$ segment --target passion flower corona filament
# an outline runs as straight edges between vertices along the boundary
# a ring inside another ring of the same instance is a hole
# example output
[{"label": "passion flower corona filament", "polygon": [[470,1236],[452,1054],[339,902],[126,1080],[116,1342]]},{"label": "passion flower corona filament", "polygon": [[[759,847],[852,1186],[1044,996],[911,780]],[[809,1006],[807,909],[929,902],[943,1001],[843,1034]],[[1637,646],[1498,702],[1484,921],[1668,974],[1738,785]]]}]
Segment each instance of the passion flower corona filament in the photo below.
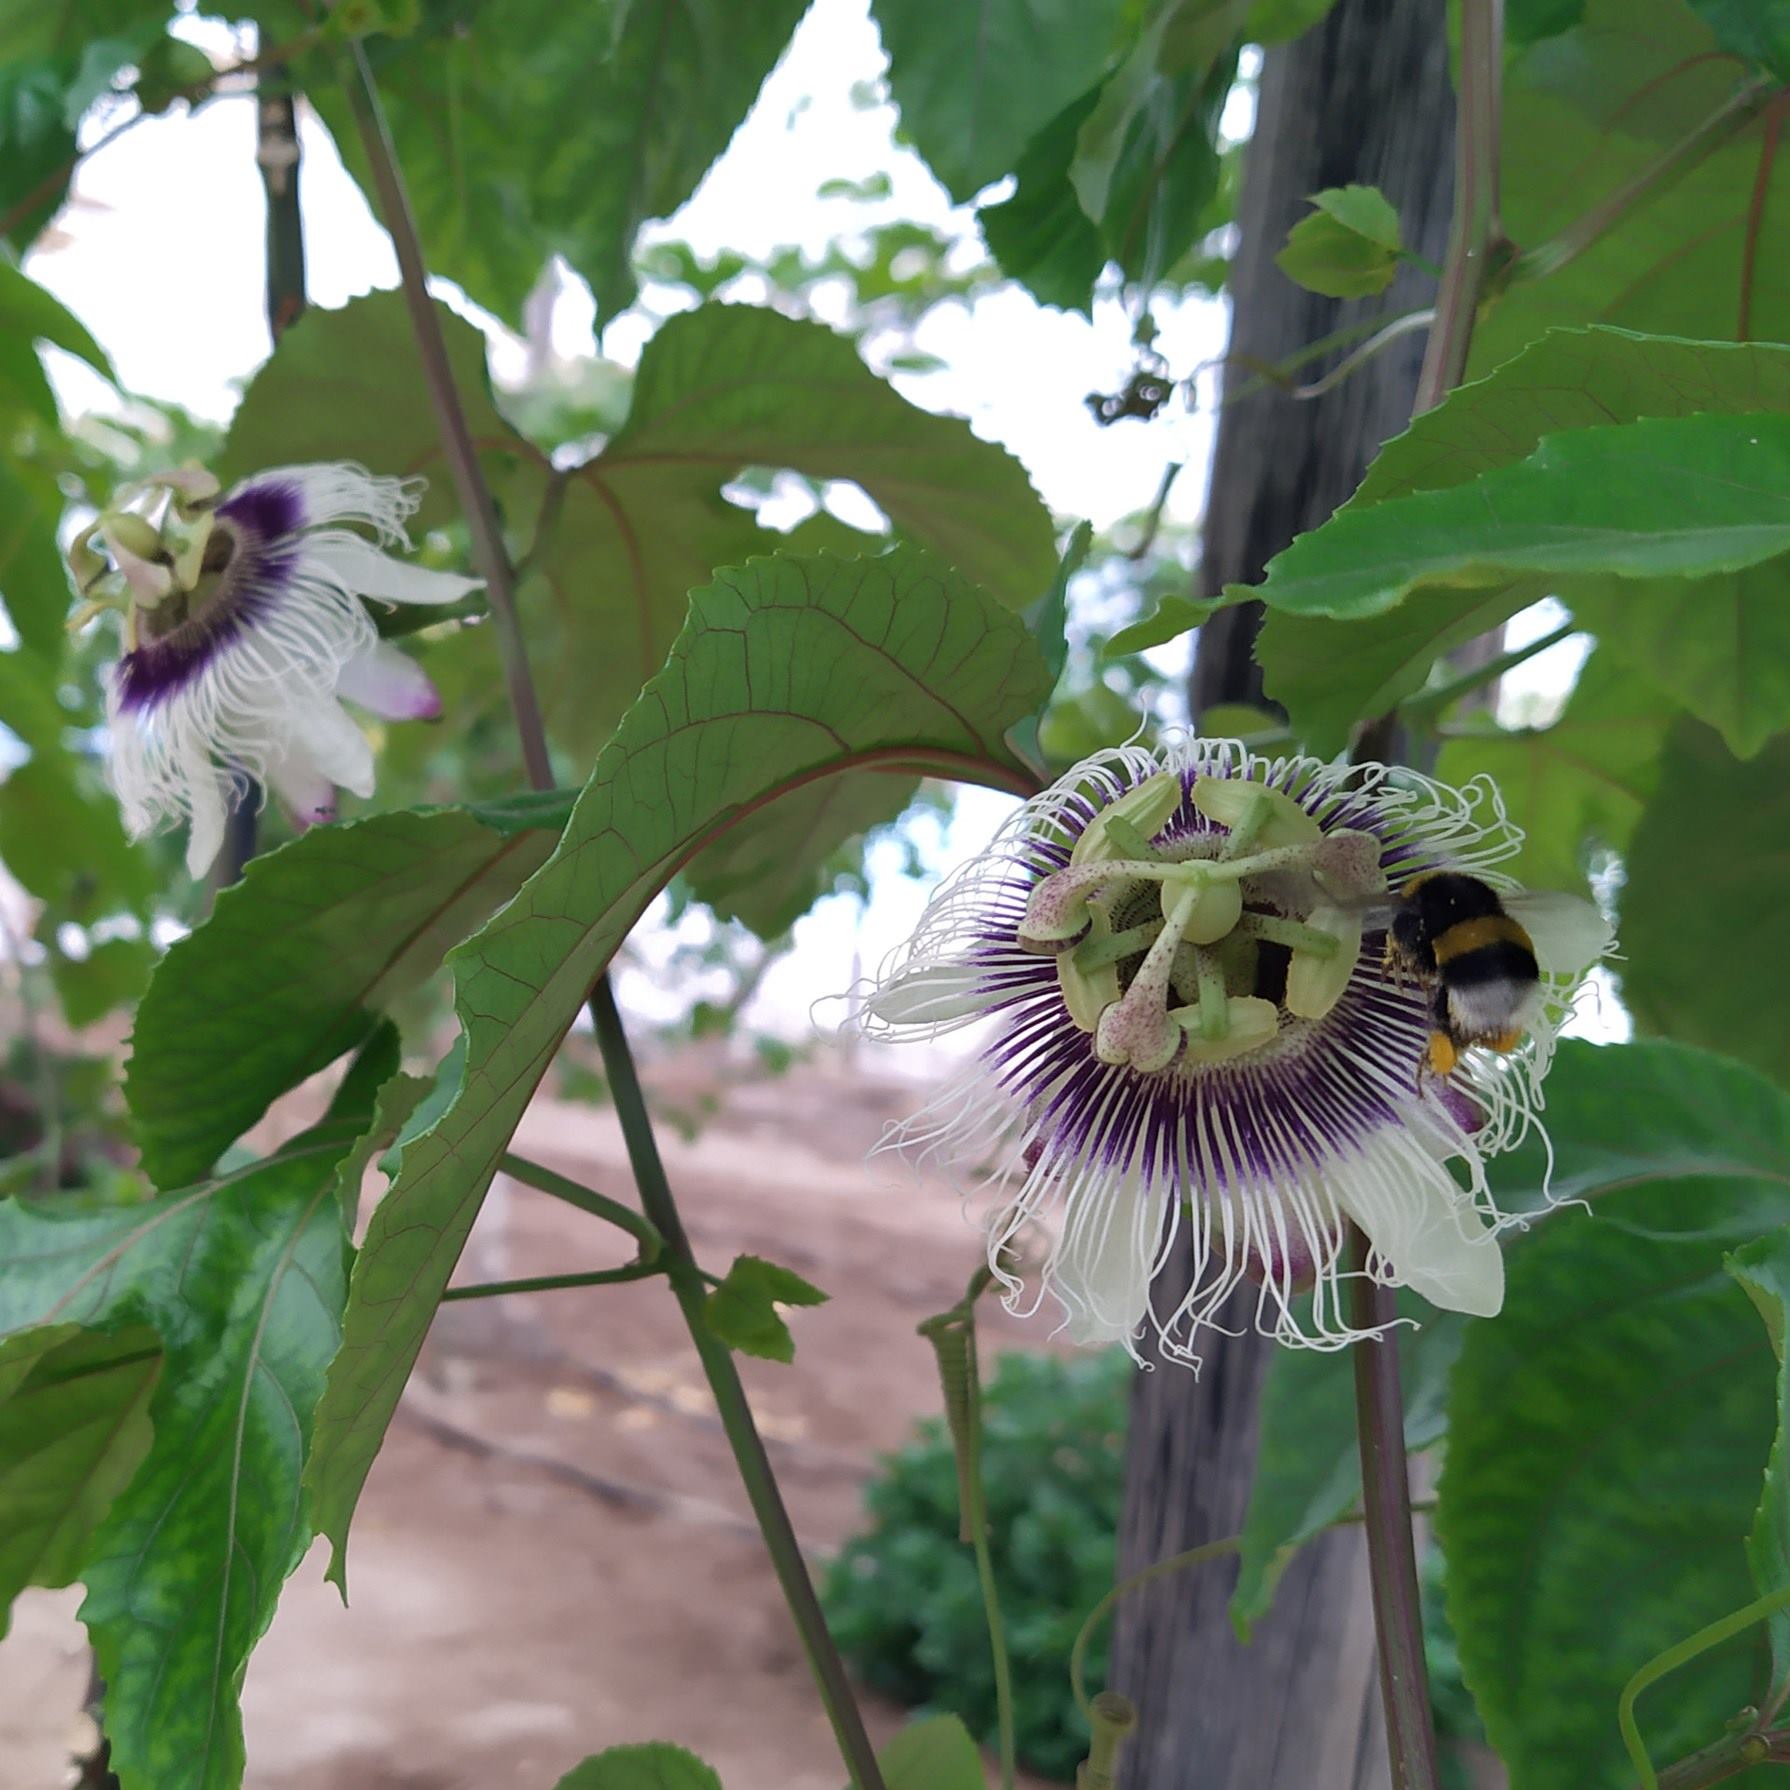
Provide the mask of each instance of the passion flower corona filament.
[{"label": "passion flower corona filament", "polygon": [[[994,1034],[970,1072],[892,1135],[921,1158],[971,1172],[975,1191],[992,1197],[988,1260],[1017,1308],[1054,1293],[1077,1340],[1137,1342],[1151,1313],[1151,1282],[1178,1255],[1185,1259],[1185,1296],[1155,1319],[1167,1355],[1194,1362],[1193,1342],[1240,1282],[1255,1283],[1257,1326],[1288,1344],[1330,1348],[1355,1340],[1341,1286],[1349,1222],[1370,1239],[1368,1273],[1449,1309],[1489,1316],[1501,1307],[1504,1274],[1484,1162],[1535,1125],[1555,1033],[1587,968],[1609,948],[1609,930],[1591,904],[1566,896],[1532,898],[1520,909],[1542,971],[1520,1043],[1464,1050],[1446,1077],[1432,1067],[1433,995],[1386,946],[1400,891],[1437,870],[1460,872],[1523,901],[1494,867],[1522,843],[1488,780],[1455,790],[1399,769],[1256,757],[1234,741],[1199,740],[1162,756],[1134,746],[1090,758],[1023,807],[982,855],[938,888],[913,938],[892,956],[864,1006],[871,1036],[924,1039],[991,1017]],[[1050,1240],[1038,1285],[1028,1294],[1008,1250],[1032,1220]]]},{"label": "passion flower corona filament", "polygon": [[258,473],[222,495],[211,475],[193,469],[143,481],[76,539],[69,558],[84,602],[74,626],[111,606],[124,610],[126,649],[107,682],[111,774],[132,836],[184,817],[190,824],[186,866],[195,877],[207,870],[222,843],[226,814],[252,776],[268,784],[300,826],[334,817],[337,787],[368,797],[374,786],[373,750],[341,699],[392,720],[431,718],[441,709],[435,689],[416,661],[381,639],[365,603],[439,605],[478,589],[477,581],[414,567],[387,550],[407,544],[403,523],[415,508],[419,486],[346,465],[318,464]]}]

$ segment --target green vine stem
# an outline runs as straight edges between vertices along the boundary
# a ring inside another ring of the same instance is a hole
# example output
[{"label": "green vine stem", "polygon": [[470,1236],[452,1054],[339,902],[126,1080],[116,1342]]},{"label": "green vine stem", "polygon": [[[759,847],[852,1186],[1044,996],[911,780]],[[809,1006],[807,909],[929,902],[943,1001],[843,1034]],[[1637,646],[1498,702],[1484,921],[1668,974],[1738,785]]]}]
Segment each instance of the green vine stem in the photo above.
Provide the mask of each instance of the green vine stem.
[{"label": "green vine stem", "polygon": [[710,1331],[705,1314],[707,1283],[698,1268],[661,1163],[646,1104],[610,984],[605,977],[589,999],[591,1017],[645,1211],[664,1240],[668,1276],[701,1362],[756,1518],[801,1637],[855,1790],[886,1790],[843,1665],[829,1631],[730,1350]]},{"label": "green vine stem", "polygon": [[923,1321],[917,1328],[934,1348],[958,1473],[963,1538],[973,1549],[990,1646],[996,1693],[1001,1790],[1013,1790],[1017,1768],[1015,1711],[1010,1656],[993,1568],[981,1457],[981,1386],[974,1317],[975,1303],[994,1279],[986,1265],[974,1275],[963,1299],[948,1311]]},{"label": "green vine stem", "polygon": [[1513,648],[1442,683],[1423,689],[1400,705],[1400,713],[1407,722],[1425,724],[1436,722],[1457,701],[1476,690],[1499,680],[1510,671],[1582,631],[1576,622],[1569,621],[1523,646]]},{"label": "green vine stem", "polygon": [[638,1243],[641,1263],[648,1266],[664,1253],[664,1239],[651,1221],[633,1209],[510,1150],[500,1158],[500,1169],[513,1179],[563,1201],[628,1233]]},{"label": "green vine stem", "polygon": [[[606,974],[590,995],[589,1006],[647,1220],[663,1244],[663,1266],[692,1337],[768,1552],[817,1682],[825,1709],[856,1790],[887,1790],[842,1663],[829,1631],[731,1353],[707,1326],[704,1308],[709,1283],[694,1258],[660,1159],[623,1023]],[[343,79],[398,259],[405,298],[449,469],[472,535],[475,563],[484,577],[529,780],[538,790],[553,786],[545,730],[533,683],[514,595],[514,573],[449,365],[439,322],[428,293],[426,262],[372,73],[358,43]]]},{"label": "green vine stem", "polygon": [[1640,1668],[1625,1685],[1618,1703],[1618,1723],[1625,1745],[1644,1790],[1701,1790],[1752,1765],[1790,1758],[1790,1733],[1761,1733],[1755,1721],[1743,1721],[1734,1732],[1660,1774],[1656,1774],[1639,1731],[1634,1709],[1641,1691],[1706,1652],[1790,1606],[1790,1587],[1757,1599],[1672,1645]]}]

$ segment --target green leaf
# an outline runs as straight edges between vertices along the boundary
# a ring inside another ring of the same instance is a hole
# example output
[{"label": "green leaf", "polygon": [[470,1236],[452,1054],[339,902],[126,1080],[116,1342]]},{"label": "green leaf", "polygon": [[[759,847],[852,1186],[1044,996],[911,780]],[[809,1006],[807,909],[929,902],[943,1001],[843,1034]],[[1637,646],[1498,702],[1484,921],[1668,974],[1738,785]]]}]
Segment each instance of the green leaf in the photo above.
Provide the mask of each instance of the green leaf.
[{"label": "green leaf", "polygon": [[[234,416],[217,470],[230,483],[270,467],[314,461],[352,460],[382,475],[427,475],[415,526],[437,528],[458,518],[459,509],[442,457],[424,374],[401,291],[363,296],[336,310],[310,309],[283,333],[276,350],[251,381]],[[470,431],[481,449],[488,478],[498,480],[510,458],[538,460],[537,452],[509,429],[491,400],[483,337],[477,328],[438,302],[434,309]]]},{"label": "green leaf", "polygon": [[1484,587],[1529,573],[1553,577],[1595,573],[1622,577],[1697,576],[1736,571],[1790,549],[1790,416],[1706,416],[1642,421],[1548,436],[1528,460],[1484,474],[1470,484],[1344,510],[1275,557],[1257,594],[1270,605],[1294,613],[1350,617],[1382,613],[1425,582]]},{"label": "green leaf", "polygon": [[1781,924],[1776,901],[1765,892],[1782,890],[1790,879],[1790,736],[1781,736],[1754,759],[1734,761],[1714,732],[1684,719],[1671,730],[1656,791],[1630,842],[1622,907],[1622,996],[1640,1023],[1677,1038],[1723,1051],[1790,1083],[1790,1033],[1781,1021],[1790,997],[1790,961],[1780,947]]},{"label": "green leaf", "polygon": [[136,1474],[114,1501],[78,1571],[88,1590],[81,1612],[107,1687],[105,1723],[121,1781],[163,1790],[238,1790],[244,1765],[237,1691],[249,1652],[272,1616],[280,1584],[301,1558],[309,1538],[299,1484],[308,1422],[337,1342],[347,1250],[335,1193],[337,1167],[353,1138],[341,1129],[303,1137],[280,1155],[221,1181],[124,1207],[85,1212],[61,1203],[0,1202],[0,1335],[52,1323],[74,1323],[114,1336],[148,1327],[162,1340],[167,1366],[149,1407],[154,1439]]},{"label": "green leaf", "polygon": [[18,456],[0,457],[0,599],[25,648],[51,667],[61,661],[65,620],[72,598],[56,538],[63,504],[53,475]]},{"label": "green leaf", "polygon": [[124,906],[143,912],[155,894],[153,870],[143,853],[132,847],[124,832],[115,795],[101,786],[96,771],[56,745],[37,747],[29,761],[11,772],[0,786],[0,857],[25,888],[53,907],[75,918],[90,919]]},{"label": "green leaf", "polygon": [[[1239,1571],[1229,1610],[1239,1638],[1247,1643],[1255,1625],[1268,1611],[1281,1578],[1300,1548],[1359,1505],[1361,1492],[1352,1353],[1277,1350],[1262,1390],[1260,1442],[1239,1549]],[[1398,1332],[1404,1397],[1406,1446],[1413,1454],[1436,1444],[1445,1431],[1444,1401],[1448,1376],[1459,1351],[1467,1320],[1458,1313],[1438,1312],[1418,1299],[1400,1295],[1401,1314],[1418,1322]]]},{"label": "green leaf", "polygon": [[904,129],[953,198],[961,203],[1014,168],[1030,140],[1082,93],[1116,44],[1122,10],[1118,0],[981,0],[943,9],[929,0],[875,0],[874,13],[890,65],[889,80]]},{"label": "green leaf", "polygon": [[583,1762],[561,1779],[555,1790],[723,1790],[718,1775],[698,1758],[682,1748],[665,1743],[613,1747]]},{"label": "green leaf", "polygon": [[0,216],[10,217],[23,208],[13,229],[0,236],[0,242],[22,253],[62,204],[76,159],[74,127],[65,117],[65,83],[70,72],[66,60],[0,53]]},{"label": "green leaf", "polygon": [[[1790,182],[1770,178],[1767,124],[1757,116],[1711,152],[1646,190],[1606,232],[1564,264],[1512,284],[1484,313],[1474,333],[1471,371],[1493,368],[1550,326],[1596,319],[1640,330],[1692,338],[1790,340]],[[1539,254],[1552,254],[1551,241],[1645,173],[1758,76],[1721,52],[1711,31],[1682,0],[1589,0],[1577,28],[1530,44],[1512,57],[1505,72],[1500,213],[1510,239]]]},{"label": "green leaf", "polygon": [[1102,657],[1109,660],[1122,657],[1168,643],[1200,625],[1225,604],[1220,599],[1192,599],[1169,595],[1162,599],[1153,615],[1117,631],[1102,648]]},{"label": "green leaf", "polygon": [[1574,615],[1599,636],[1607,650],[1649,685],[1657,709],[1660,693],[1719,730],[1736,757],[1753,757],[1790,722],[1790,558],[1784,557],[1757,566],[1698,580],[1627,580],[1573,590]]},{"label": "green leaf", "polygon": [[[50,968],[64,1020],[76,1030],[92,1024],[114,1010],[135,1002],[146,986],[159,953],[147,938],[112,937],[92,944],[83,957],[73,957],[58,949],[51,955]],[[5,810],[5,792],[0,789],[0,818]],[[6,855],[0,846],[0,860]]]},{"label": "green leaf", "polygon": [[1048,591],[1022,612],[1028,629],[1039,650],[1049,684],[1045,698],[1035,713],[1023,718],[1008,731],[1007,739],[1015,752],[1029,767],[1043,774],[1048,766],[1040,732],[1068,658],[1068,595],[1070,583],[1086,562],[1093,539],[1092,525],[1084,520],[1074,526],[1060,556],[1055,577]]},{"label": "green leaf", "polygon": [[1328,758],[1344,749],[1355,722],[1388,712],[1423,687],[1438,659],[1499,625],[1546,593],[1539,581],[1524,580],[1483,591],[1417,589],[1394,609],[1345,621],[1314,614],[1292,614],[1270,609],[1255,643],[1255,657],[1263,668],[1266,692],[1286,709],[1293,727],[1308,749]]},{"label": "green leaf", "polygon": [[[1602,1049],[1569,1040],[1560,1046],[1547,1086],[1550,1145],[1534,1132],[1518,1149],[1491,1164],[1494,1194],[1507,1215],[1545,1210],[1550,1175],[1554,1199],[1589,1202],[1594,1212],[1626,1222],[1612,1202],[1641,1187],[1675,1213],[1671,1231],[1696,1228],[1701,1213],[1711,1214],[1717,1239],[1740,1240],[1771,1228],[1790,1204],[1785,1188],[1783,1144],[1790,1135],[1790,1108],[1768,1083],[1722,1058],[1660,1042]],[[1356,1505],[1360,1492],[1349,1357],[1284,1351],[1275,1356],[1264,1391],[1262,1440],[1240,1551],[1240,1573],[1232,1605],[1233,1620],[1244,1635],[1268,1610],[1279,1579],[1299,1547]],[[1430,1447],[1446,1435],[1448,1378],[1472,1321],[1411,1305],[1423,1328],[1401,1332],[1408,1447]],[[1510,1275],[1518,1276],[1529,1238],[1547,1235],[1551,1220],[1509,1242]]]},{"label": "green leaf", "polygon": [[[1747,1543],[1747,1558],[1755,1589],[1761,1597],[1790,1588],[1790,1484],[1785,1451],[1790,1444],[1790,1367],[1786,1366],[1785,1325],[1790,1306],[1790,1231],[1779,1230],[1742,1247],[1727,1258],[1727,1268],[1751,1299],[1763,1323],[1777,1362],[1777,1425],[1765,1471],[1764,1488]],[[1774,1685],[1790,1678],[1790,1612],[1781,1611],[1770,1619]]]},{"label": "green leaf", "polygon": [[888,1790],[987,1790],[980,1752],[962,1721],[956,1715],[938,1715],[909,1724],[882,1748],[877,1758]]},{"label": "green leaf", "polygon": [[[1483,379],[1461,387],[1381,450],[1345,513],[1395,497],[1456,486],[1524,458],[1550,433],[1648,417],[1690,416],[1703,412],[1790,411],[1790,349],[1764,344],[1739,345],[1675,340],[1601,327],[1551,331]],[[1438,657],[1497,625],[1548,590],[1544,581],[1519,580],[1501,589],[1470,591],[1424,589],[1384,615],[1347,621],[1269,613],[1256,647],[1267,685],[1311,748],[1327,755],[1342,748],[1354,721],[1386,712],[1421,687]],[[1706,585],[1677,585],[1687,602]],[[1590,583],[1580,578],[1572,584],[1575,599]]]},{"label": "green leaf", "polygon": [[109,381],[116,377],[108,357],[85,327],[58,299],[15,267],[0,258],[0,331],[16,339],[46,341],[80,358]]},{"label": "green leaf", "polygon": [[1313,211],[1294,225],[1276,259],[1277,266],[1299,285],[1319,294],[1337,298],[1356,298],[1383,292],[1398,271],[1402,244],[1397,213],[1376,187],[1353,185],[1312,194]]},{"label": "green leaf", "polygon": [[139,1008],[125,1088],[145,1169],[159,1186],[173,1186],[203,1174],[278,1096],[364,1040],[387,1005],[439,969],[445,950],[470,934],[549,856],[553,831],[519,825],[491,810],[399,812],[311,830],[290,844],[252,860],[241,883],[221,892],[210,918],[168,951]]},{"label": "green leaf", "polygon": [[1242,35],[1246,42],[1267,46],[1293,40],[1323,20],[1332,9],[1337,0],[1253,0],[1244,23]]},{"label": "green leaf", "polygon": [[1721,47],[1754,66],[1768,72],[1781,82],[1790,82],[1790,0],[1688,0],[1692,10],[1708,25]]},{"label": "green leaf", "polygon": [[706,1297],[704,1313],[709,1329],[732,1349],[762,1358],[788,1363],[794,1359],[794,1340],[776,1305],[811,1306],[826,1303],[828,1296],[792,1271],[753,1255],[737,1256],[723,1282]]},{"label": "green leaf", "polygon": [[916,779],[864,773],[842,775],[786,794],[735,825],[693,859],[686,876],[693,893],[724,919],[737,919],[765,940],[781,936],[834,884],[840,852],[874,828],[899,819],[920,787]]},{"label": "green leaf", "polygon": [[1031,140],[1015,164],[1016,189],[1008,199],[981,209],[977,215],[988,248],[1006,275],[1024,285],[1040,303],[1090,316],[1094,287],[1107,262],[1100,234],[1082,209],[1069,177],[1080,130],[1097,99],[1098,89],[1092,89],[1070,103]]},{"label": "green leaf", "polygon": [[733,819],[791,788],[834,772],[877,765],[1019,783],[1024,776],[1001,743],[1003,730],[1042,701],[1047,677],[1022,622],[923,554],[904,548],[872,561],[777,558],[726,571],[692,597],[690,619],[664,670],[645,690],[600,758],[557,852],[508,911],[451,957],[467,1051],[465,1078],[447,1114],[406,1149],[399,1181],[376,1210],[355,1272],[343,1350],[332,1370],[310,1479],[321,1528],[335,1541],[338,1576],[349,1517],[430,1320],[508,1140],[592,985],[635,920],[693,850]]},{"label": "green leaf", "polygon": [[[1450,1611],[1466,1676],[1518,1790],[1623,1790],[1632,1784],[1613,1719],[1618,1694],[1632,1671],[1671,1642],[1750,1600],[1743,1550],[1774,1425],[1772,1355],[1753,1313],[1722,1267],[1725,1252],[1790,1220],[1790,1101],[1760,1077],[1724,1059],[1665,1043],[1601,1048],[1565,1044],[1549,1081],[1547,1120],[1557,1158],[1552,1191],[1561,1200],[1590,1199],[1591,1210],[1562,1209],[1510,1249],[1505,1307],[1495,1320],[1470,1323],[1450,1385],[1448,1447],[1436,1524],[1447,1554]],[[1649,1741],[1667,1759],[1716,1737],[1728,1717],[1755,1694],[1758,1633],[1675,1674],[1673,1696],[1648,1713]],[[1539,1185],[1545,1152],[1534,1136],[1500,1166],[1494,1191]]]},{"label": "green leaf", "polygon": [[[646,219],[669,216],[688,198],[740,125],[805,8],[799,0],[636,0],[636,4],[568,9],[539,0],[489,8],[431,0],[422,30],[400,42],[368,46],[432,271],[455,280],[474,299],[518,326],[524,301],[551,253],[560,252],[591,282],[603,322],[634,298],[633,241]],[[373,185],[344,97],[332,79],[307,84],[350,168],[372,200]]]},{"label": "green leaf", "polygon": [[65,1323],[20,1331],[0,1342],[0,1636],[4,1636],[9,1605],[25,1586],[65,1586],[78,1575],[91,1536],[150,1449],[152,1432],[147,1409],[162,1368],[159,1338],[146,1326],[130,1326],[106,1336]]},{"label": "green leaf", "polygon": [[1624,849],[1654,788],[1671,718],[1650,691],[1622,673],[1602,647],[1586,663],[1566,708],[1552,725],[1453,738],[1444,743],[1435,766],[1436,777],[1457,787],[1479,773],[1491,776],[1525,835],[1521,854],[1503,867],[1522,882],[1536,888],[1582,889],[1594,851]]}]

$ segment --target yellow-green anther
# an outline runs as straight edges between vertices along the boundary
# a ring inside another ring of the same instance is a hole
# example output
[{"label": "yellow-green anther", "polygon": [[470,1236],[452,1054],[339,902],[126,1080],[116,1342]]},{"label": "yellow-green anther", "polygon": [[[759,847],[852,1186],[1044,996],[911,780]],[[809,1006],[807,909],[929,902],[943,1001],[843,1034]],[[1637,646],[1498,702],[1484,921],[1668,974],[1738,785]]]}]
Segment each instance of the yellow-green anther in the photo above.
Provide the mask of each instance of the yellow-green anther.
[{"label": "yellow-green anther", "polygon": [[1224,1038],[1230,1030],[1227,991],[1221,964],[1212,953],[1202,950],[1196,952],[1198,999],[1198,1036],[1207,1041],[1216,1041]]},{"label": "yellow-green anther", "polygon": [[1208,1039],[1202,1035],[1199,1008],[1191,1006],[1178,1009],[1169,1015],[1188,1033],[1184,1060],[1194,1064],[1211,1064],[1243,1056],[1273,1041],[1279,1030],[1279,1015],[1274,1003],[1254,996],[1231,996],[1227,1003],[1227,1031],[1222,1038]]},{"label": "yellow-green anther", "polygon": [[1304,927],[1325,940],[1326,950],[1295,946],[1289,962],[1285,1000],[1288,1011],[1304,1019],[1319,1019],[1328,1014],[1347,989],[1360,956],[1362,924],[1361,908],[1321,905],[1308,916]]},{"label": "yellow-green anther", "polygon": [[1078,839],[1070,857],[1072,867],[1132,855],[1121,848],[1110,832],[1111,823],[1115,818],[1135,829],[1146,840],[1153,838],[1174,814],[1182,801],[1182,784],[1178,772],[1165,771],[1156,773],[1100,810]]},{"label": "yellow-green anther", "polygon": [[1266,790],[1252,785],[1248,801],[1237,821],[1232,826],[1219,856],[1230,858],[1240,855],[1253,846],[1272,813]]},{"label": "yellow-green anther", "polygon": [[1121,815],[1109,814],[1105,819],[1107,837],[1118,856],[1131,859],[1154,859],[1159,855],[1154,847],[1139,828]]},{"label": "yellow-green anther", "polygon": [[1101,1014],[1120,998],[1119,976],[1116,961],[1085,967],[1080,964],[1075,953],[1064,953],[1058,958],[1057,971],[1065,1008],[1074,1024],[1083,1031],[1092,1034],[1097,1030]]},{"label": "yellow-green anther", "polygon": [[1323,836],[1317,821],[1285,793],[1245,779],[1204,777],[1196,779],[1192,791],[1193,806],[1210,820],[1231,830],[1248,821],[1255,833],[1247,843],[1269,848],[1314,842]]},{"label": "yellow-green anther", "polygon": [[203,568],[205,553],[215,524],[209,515],[201,518],[198,526],[192,530],[190,537],[175,555],[174,563],[176,580],[183,590],[196,591]]},{"label": "yellow-green anther", "polygon": [[161,535],[146,519],[128,511],[108,511],[100,517],[98,526],[100,532],[110,545],[124,550],[149,563],[166,563],[167,551]]}]

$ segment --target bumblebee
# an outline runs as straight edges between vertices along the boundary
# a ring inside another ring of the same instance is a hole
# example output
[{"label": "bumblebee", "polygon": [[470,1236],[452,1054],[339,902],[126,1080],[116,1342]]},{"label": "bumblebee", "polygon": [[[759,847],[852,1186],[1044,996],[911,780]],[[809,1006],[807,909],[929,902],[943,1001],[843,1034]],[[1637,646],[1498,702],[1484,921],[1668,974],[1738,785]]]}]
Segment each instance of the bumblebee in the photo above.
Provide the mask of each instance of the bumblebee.
[{"label": "bumblebee", "polygon": [[1505,1053],[1515,1049],[1539,1009],[1542,995],[1540,966],[1530,933],[1512,916],[1498,892],[1481,879],[1461,872],[1440,871],[1421,875],[1405,885],[1391,917],[1386,948],[1389,967],[1432,991],[1429,1067],[1439,1076],[1451,1073],[1465,1048],[1479,1043]]}]

